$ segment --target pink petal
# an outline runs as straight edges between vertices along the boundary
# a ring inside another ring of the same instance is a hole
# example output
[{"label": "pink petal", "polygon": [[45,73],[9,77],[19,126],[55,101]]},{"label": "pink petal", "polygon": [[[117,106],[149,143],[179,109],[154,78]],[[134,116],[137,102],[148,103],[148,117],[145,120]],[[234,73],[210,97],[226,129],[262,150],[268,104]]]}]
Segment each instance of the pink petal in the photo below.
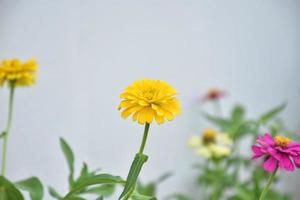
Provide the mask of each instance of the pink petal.
[{"label": "pink petal", "polygon": [[297,168],[300,168],[300,156],[292,156],[294,162]]},{"label": "pink petal", "polygon": [[288,149],[295,151],[296,151],[300,152],[300,144],[298,143],[291,143],[288,147]]},{"label": "pink petal", "polygon": [[288,171],[294,171],[295,167],[291,160],[290,159],[287,155],[281,154],[281,158],[279,162],[279,165],[282,169],[283,168]]},{"label": "pink petal", "polygon": [[265,145],[264,137],[262,136],[257,136],[256,140],[256,144],[257,143],[261,145]]},{"label": "pink petal", "polygon": [[273,157],[271,156],[264,162],[263,167],[266,171],[272,173],[270,172],[274,172],[277,166],[278,161]]},{"label": "pink petal", "polygon": [[252,159],[255,159],[260,157],[265,154],[261,151],[261,147],[254,145],[252,147],[252,150],[254,154],[252,157]]},{"label": "pink petal", "polygon": [[294,156],[298,155],[297,152],[297,151],[292,150],[294,149],[289,148],[285,148],[278,146],[275,148],[280,152]]},{"label": "pink petal", "polygon": [[275,143],[275,142],[269,133],[265,133],[264,137],[264,141],[269,145],[274,145]]},{"label": "pink petal", "polygon": [[267,150],[266,148],[268,154],[269,154],[276,158],[276,157],[278,153],[278,151],[277,150],[270,146],[268,148],[267,146]]}]

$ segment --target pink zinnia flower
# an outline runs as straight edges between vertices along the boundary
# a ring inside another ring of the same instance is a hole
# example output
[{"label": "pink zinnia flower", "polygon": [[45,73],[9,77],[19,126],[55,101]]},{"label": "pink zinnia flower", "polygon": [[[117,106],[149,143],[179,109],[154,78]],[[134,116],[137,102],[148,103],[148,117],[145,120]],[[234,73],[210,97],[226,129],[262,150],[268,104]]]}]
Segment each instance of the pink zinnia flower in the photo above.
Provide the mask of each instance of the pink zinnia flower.
[{"label": "pink zinnia flower", "polygon": [[277,135],[273,139],[269,133],[265,133],[265,136],[258,136],[256,140],[257,144],[252,146],[252,150],[254,154],[252,158],[256,159],[264,156],[265,160],[263,164],[264,169],[269,172],[274,172],[277,167],[284,169],[288,171],[294,171],[295,167],[300,168],[300,143],[293,142],[288,138]]},{"label": "pink zinnia flower", "polygon": [[203,102],[207,101],[211,101],[218,100],[221,98],[225,97],[226,96],[226,92],[218,89],[216,88],[213,88],[209,89],[207,93],[202,99]]}]

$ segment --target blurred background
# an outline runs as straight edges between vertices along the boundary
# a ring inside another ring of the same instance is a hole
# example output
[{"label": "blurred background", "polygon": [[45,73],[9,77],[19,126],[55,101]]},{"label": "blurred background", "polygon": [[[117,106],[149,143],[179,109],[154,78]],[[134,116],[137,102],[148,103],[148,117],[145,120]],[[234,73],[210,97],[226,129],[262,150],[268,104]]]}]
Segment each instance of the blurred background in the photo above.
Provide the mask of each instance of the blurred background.
[{"label": "blurred background", "polygon": [[[66,178],[68,169],[59,147],[59,137],[64,137],[72,146],[76,155],[77,171],[84,160],[94,168],[100,168],[109,173],[126,176],[134,154],[138,149],[142,135],[143,127],[120,117],[117,107],[120,100],[119,95],[126,86],[136,79],[149,78],[166,80],[178,90],[183,110],[182,115],[170,123],[161,126],[153,125],[150,130],[150,135],[145,151],[150,157],[141,174],[143,181],[150,181],[167,171],[174,171],[174,176],[160,185],[158,199],[173,192],[198,193],[194,184],[196,171],[191,170],[191,165],[200,159],[187,148],[186,141],[190,135],[200,133],[207,124],[195,117],[195,106],[209,87],[218,87],[229,92],[229,96],[222,103],[225,114],[233,103],[241,102],[247,106],[248,116],[253,117],[260,113],[283,102],[288,102],[288,107],[281,116],[291,130],[300,130],[300,83],[299,79],[300,69],[300,0],[226,0],[154,0],[150,1],[78,0],[0,0],[0,58],[19,57],[23,59],[34,57],[38,60],[39,66],[38,79],[35,87],[17,89],[15,112],[9,145],[8,175],[12,180],[36,174],[48,185],[60,187],[62,193],[67,190]],[[300,171],[293,174],[283,173],[284,178],[282,186],[285,191],[290,191],[299,199]],[[2,129],[6,120],[7,98],[7,89],[2,89],[0,93],[0,125]]]}]

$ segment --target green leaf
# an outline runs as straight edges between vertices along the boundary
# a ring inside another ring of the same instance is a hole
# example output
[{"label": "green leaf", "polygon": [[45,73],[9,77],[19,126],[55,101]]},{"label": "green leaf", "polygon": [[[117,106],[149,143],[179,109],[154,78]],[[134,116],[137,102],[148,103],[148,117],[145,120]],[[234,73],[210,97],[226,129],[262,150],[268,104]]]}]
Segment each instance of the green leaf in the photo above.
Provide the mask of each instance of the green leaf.
[{"label": "green leaf", "polygon": [[0,176],[0,200],[24,200],[24,198],[20,191],[15,187],[13,183],[12,183],[2,176]]},{"label": "green leaf", "polygon": [[16,182],[15,184],[19,189],[24,190],[28,192],[30,192],[29,193],[31,200],[42,200],[43,198],[44,191],[43,186],[40,180],[36,177],[30,177],[30,178],[20,181]]},{"label": "green leaf", "polygon": [[220,117],[209,115],[211,114],[203,113],[204,117],[209,121],[213,123],[219,127],[222,131],[225,131],[229,129],[231,125],[231,121],[228,120]]},{"label": "green leaf", "polygon": [[232,121],[241,121],[243,120],[245,115],[245,111],[244,107],[240,105],[236,105],[233,109],[231,115]]},{"label": "green leaf", "polygon": [[143,184],[139,182],[138,183],[136,189],[140,194],[150,196],[154,196],[156,192],[156,185],[155,183]]},{"label": "green leaf", "polygon": [[81,181],[82,180],[87,179],[85,178],[91,177],[97,175],[97,172],[100,170],[89,171],[88,165],[85,163],[84,162],[81,170],[80,175],[74,182],[75,185],[76,183]]},{"label": "green leaf", "polygon": [[136,189],[140,194],[148,196],[155,196],[158,184],[159,184],[167,179],[174,174],[171,172],[167,172],[163,174],[158,178],[158,179],[147,184],[142,184],[139,180],[136,187]]},{"label": "green leaf", "polygon": [[6,135],[6,131],[3,131],[0,135],[0,139],[4,137]]},{"label": "green leaf", "polygon": [[148,196],[140,194],[136,191],[135,190],[131,196],[131,199],[134,200],[157,200],[157,198],[153,196]]},{"label": "green leaf", "polygon": [[74,156],[73,152],[71,148],[66,141],[62,138],[60,138],[60,145],[63,152],[67,161],[67,162],[69,169],[70,174],[69,177],[69,184],[70,188],[72,188],[74,181]]},{"label": "green leaf", "polygon": [[167,172],[163,174],[154,182],[157,184],[163,182],[172,176],[174,174],[171,172]]},{"label": "green leaf", "polygon": [[101,184],[124,184],[125,182],[118,176],[113,176],[109,174],[101,174],[94,176],[84,179],[79,182],[76,183],[73,188],[63,199],[64,200],[72,200],[73,196],[77,194],[76,193],[81,191],[84,189],[85,189],[90,186]]},{"label": "green leaf", "polygon": [[83,177],[88,177],[89,176],[89,172],[88,167],[86,163],[83,163],[83,165],[80,173],[80,177],[78,178]]},{"label": "green leaf", "polygon": [[54,188],[50,187],[48,187],[48,191],[50,195],[54,198],[58,199],[59,200],[63,198],[62,195],[59,194]]},{"label": "green leaf", "polygon": [[85,198],[78,196],[72,196],[72,200],[87,200]]},{"label": "green leaf", "polygon": [[122,199],[126,200],[130,197],[134,190],[136,185],[137,179],[144,163],[147,161],[148,157],[149,156],[139,153],[135,155],[135,157],[133,162],[130,168],[130,170],[126,180],[126,184],[122,193],[119,198],[119,200]]},{"label": "green leaf", "polygon": [[107,197],[112,195],[114,193],[115,189],[115,185],[113,184],[103,184],[103,185],[87,189],[84,193],[90,193],[100,195],[103,197]]},{"label": "green leaf", "polygon": [[284,110],[287,104],[285,103],[282,104],[278,106],[263,114],[262,115],[259,119],[259,123],[261,124],[265,124],[272,119],[277,115]]}]

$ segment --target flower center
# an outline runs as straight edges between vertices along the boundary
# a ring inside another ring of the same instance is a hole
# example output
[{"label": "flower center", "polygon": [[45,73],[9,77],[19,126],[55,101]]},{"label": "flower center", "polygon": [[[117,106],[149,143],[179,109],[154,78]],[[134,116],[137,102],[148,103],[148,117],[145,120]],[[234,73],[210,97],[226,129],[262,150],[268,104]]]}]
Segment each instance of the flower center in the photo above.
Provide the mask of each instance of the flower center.
[{"label": "flower center", "polygon": [[144,97],[148,100],[152,100],[156,92],[156,90],[152,89],[150,90],[149,90],[144,93]]},{"label": "flower center", "polygon": [[204,144],[215,143],[217,132],[216,130],[209,128],[208,128],[204,130],[203,134],[202,139],[204,143]]},{"label": "flower center", "polygon": [[211,98],[217,98],[219,94],[220,93],[218,89],[210,89],[208,93],[208,96]]},{"label": "flower center", "polygon": [[278,135],[277,136],[276,135],[274,139],[276,144],[277,145],[283,147],[287,147],[291,142],[291,140],[289,138]]}]

